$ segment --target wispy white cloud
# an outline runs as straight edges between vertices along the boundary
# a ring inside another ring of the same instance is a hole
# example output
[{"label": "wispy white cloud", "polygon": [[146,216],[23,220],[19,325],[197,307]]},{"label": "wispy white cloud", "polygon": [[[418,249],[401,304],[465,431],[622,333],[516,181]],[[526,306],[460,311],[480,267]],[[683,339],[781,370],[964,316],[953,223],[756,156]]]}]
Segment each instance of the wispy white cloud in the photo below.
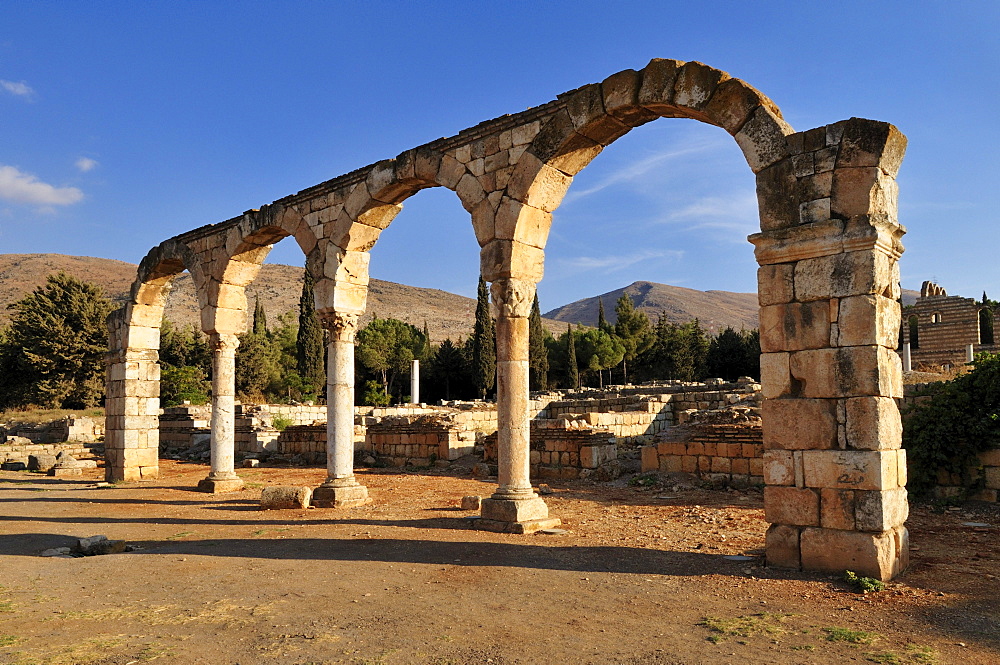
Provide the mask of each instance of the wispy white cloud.
[{"label": "wispy white cloud", "polygon": [[80,157],[75,163],[76,168],[80,171],[84,173],[88,172],[92,170],[100,164],[97,161],[87,157]]},{"label": "wispy white cloud", "polygon": [[14,166],[2,165],[0,169],[0,198],[16,203],[44,206],[62,206],[74,204],[82,200],[84,195],[80,189],[73,187],[57,187],[41,181],[35,176],[21,171]]},{"label": "wispy white cloud", "polygon": [[585,189],[570,189],[562,203],[569,203],[599,192],[610,187],[633,182],[645,176],[665,163],[682,158],[706,152],[714,148],[715,144],[711,142],[700,142],[695,144],[679,148],[675,148],[656,153],[634,162],[625,167],[611,173],[596,183]]},{"label": "wispy white cloud", "polygon": [[34,96],[35,92],[25,81],[17,82],[5,80],[0,80],[0,88],[13,95],[19,97],[30,99]]},{"label": "wispy white cloud", "polygon": [[616,255],[586,256],[563,258],[556,260],[564,267],[573,272],[592,271],[599,271],[605,273],[610,273],[618,271],[644,261],[655,259],[678,260],[683,256],[683,251],[670,251],[642,250],[637,252]]},{"label": "wispy white cloud", "polygon": [[742,233],[751,233],[758,230],[758,203],[755,192],[737,192],[727,196],[704,196],[677,210],[671,211],[659,219],[660,224],[685,224],[689,230],[713,228],[738,231]]}]

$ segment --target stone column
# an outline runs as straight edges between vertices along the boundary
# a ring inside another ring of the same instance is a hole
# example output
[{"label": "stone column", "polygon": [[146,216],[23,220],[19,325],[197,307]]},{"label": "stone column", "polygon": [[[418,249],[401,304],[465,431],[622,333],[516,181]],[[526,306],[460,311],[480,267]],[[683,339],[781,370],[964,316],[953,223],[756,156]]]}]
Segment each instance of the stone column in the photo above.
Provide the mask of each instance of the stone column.
[{"label": "stone column", "polygon": [[757,175],[763,232],[751,236],[758,264],[764,452],[766,541],[767,565],[836,572],[847,570],[886,581],[904,571],[908,562],[906,459],[901,443],[902,424],[895,400],[902,397],[902,366],[896,349],[900,324],[899,260],[905,229],[896,222],[896,174],[906,141],[890,124],[854,119],[788,137],[793,153],[789,161]]},{"label": "stone column", "polygon": [[420,404],[420,361],[415,359],[411,363],[411,404]]},{"label": "stone column", "polygon": [[353,472],[354,450],[354,355],[355,337],[358,325],[358,313],[321,314],[322,323],[329,334],[327,378],[327,480],[312,493],[312,505],[322,508],[346,508],[363,505],[370,501],[366,487],[358,483]]},{"label": "stone column", "polygon": [[109,335],[109,351],[106,357],[106,398],[105,475],[108,482],[151,480],[158,478],[159,374],[158,356],[159,328],[149,325],[137,325],[136,318],[143,323],[158,322],[159,311],[148,312],[152,307],[131,304],[111,313],[107,320]]},{"label": "stone column", "polygon": [[243,489],[244,483],[234,471],[235,465],[235,353],[240,341],[235,334],[223,333],[211,333],[210,340],[213,357],[211,435],[211,470],[208,477],[199,482],[199,489],[213,493],[233,492]]},{"label": "stone column", "polygon": [[491,285],[491,291],[498,313],[497,326],[497,361],[496,365],[498,426],[498,488],[490,498],[483,500],[481,518],[476,524],[477,528],[499,532],[528,533],[560,524],[560,520],[548,517],[547,505],[533,491],[530,480],[530,421],[528,405],[529,393],[529,317],[535,290],[534,282],[512,278],[496,279]]}]

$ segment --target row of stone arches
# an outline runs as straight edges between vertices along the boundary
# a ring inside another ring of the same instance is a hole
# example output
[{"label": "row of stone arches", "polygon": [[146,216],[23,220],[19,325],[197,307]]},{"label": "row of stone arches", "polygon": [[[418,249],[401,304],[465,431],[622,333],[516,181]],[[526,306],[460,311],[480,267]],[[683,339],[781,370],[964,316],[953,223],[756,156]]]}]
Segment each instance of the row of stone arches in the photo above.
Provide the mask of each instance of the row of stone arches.
[{"label": "row of stone arches", "polygon": [[157,474],[158,328],[170,280],[186,268],[196,284],[204,331],[210,335],[213,351],[212,470],[203,487],[217,492],[240,486],[233,468],[233,367],[236,336],[246,328],[246,285],[253,280],[273,242],[293,235],[316,282],[316,308],[329,334],[327,479],[314,498],[325,505],[353,505],[367,496],[353,474],[353,342],[359,315],[365,311],[370,250],[410,196],[429,186],[453,190],[470,217],[480,250],[480,268],[497,306],[498,489],[483,505],[480,526],[524,533],[547,523],[548,511],[529,480],[528,317],[536,285],[543,275],[544,251],[554,212],[577,174],[608,145],[635,127],[662,117],[686,117],[717,125],[734,137],[756,178],[761,232],[750,237],[758,259],[765,431],[765,464],[768,559],[775,565],[824,569],[850,567],[881,578],[893,577],[906,563],[905,459],[900,448],[899,414],[893,399],[901,393],[899,362],[893,351],[899,326],[898,260],[904,231],[896,218],[896,175],[905,149],[905,138],[890,124],[854,118],[797,134],[782,118],[776,105],[749,85],[703,63],[656,59],[641,70],[626,70],[521,113],[503,116],[312,187],[218,224],[203,227],[162,242],[143,259],[128,304],[109,318],[107,469],[110,480],[149,478]]}]

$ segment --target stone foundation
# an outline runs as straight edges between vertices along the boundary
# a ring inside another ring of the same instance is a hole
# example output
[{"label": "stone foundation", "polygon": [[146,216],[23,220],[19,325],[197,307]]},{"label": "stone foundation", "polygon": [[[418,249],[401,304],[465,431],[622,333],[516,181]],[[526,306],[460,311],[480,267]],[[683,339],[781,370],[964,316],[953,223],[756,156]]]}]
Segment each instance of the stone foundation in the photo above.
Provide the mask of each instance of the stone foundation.
[{"label": "stone foundation", "polygon": [[673,428],[659,436],[655,444],[642,447],[642,468],[643,472],[656,471],[665,473],[682,472],[692,474],[699,478],[719,485],[741,487],[760,485],[764,484],[763,469],[763,445],[761,425],[759,421],[735,424],[698,424]]}]

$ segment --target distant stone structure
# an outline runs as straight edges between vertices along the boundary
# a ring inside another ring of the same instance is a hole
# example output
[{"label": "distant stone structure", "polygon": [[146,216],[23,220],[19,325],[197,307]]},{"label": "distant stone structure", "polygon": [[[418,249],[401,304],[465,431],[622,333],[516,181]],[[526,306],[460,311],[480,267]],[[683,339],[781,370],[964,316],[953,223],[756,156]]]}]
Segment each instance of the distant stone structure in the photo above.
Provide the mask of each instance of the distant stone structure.
[{"label": "distant stone structure", "polygon": [[1000,329],[1000,311],[973,299],[948,295],[945,289],[930,281],[925,281],[921,288],[920,296],[914,304],[902,309],[901,344],[909,344],[911,362],[914,369],[930,369],[934,370],[961,365],[967,361],[967,347],[972,344],[974,353],[1000,351],[997,334]]},{"label": "distant stone structure", "polygon": [[[327,481],[313,493],[314,504],[348,506],[367,502],[367,491],[354,476],[354,341],[360,315],[365,311],[370,251],[410,196],[427,187],[449,188],[468,212],[480,250],[482,278],[489,281],[497,315],[498,488],[483,504],[477,528],[529,532],[557,523],[530,484],[530,420],[528,390],[528,320],[553,215],[577,173],[610,144],[636,127],[659,118],[688,117],[720,127],[734,138],[755,177],[761,232],[750,236],[760,268],[758,272],[764,402],[762,409],[767,513],[774,518],[766,539],[770,565],[840,571],[847,568],[885,580],[907,566],[905,462],[895,401],[902,391],[900,360],[896,353],[899,325],[899,261],[905,229],[897,222],[897,176],[907,139],[889,123],[855,118],[796,133],[772,101],[747,83],[702,63],[654,59],[641,70],[624,70],[522,112],[497,118],[305,189],[231,219],[180,234],[153,248],[142,261],[127,304],[110,316],[107,395],[107,473],[110,481],[157,477],[159,368],[156,354],[165,297],[176,274],[188,269],[196,286],[203,326],[213,349],[211,471],[201,486],[212,492],[240,489],[242,482],[234,471],[234,354],[247,320],[246,286],[253,281],[273,243],[293,235],[316,282],[316,309],[328,332]],[[865,514],[864,521],[840,519],[839,514]]]}]

